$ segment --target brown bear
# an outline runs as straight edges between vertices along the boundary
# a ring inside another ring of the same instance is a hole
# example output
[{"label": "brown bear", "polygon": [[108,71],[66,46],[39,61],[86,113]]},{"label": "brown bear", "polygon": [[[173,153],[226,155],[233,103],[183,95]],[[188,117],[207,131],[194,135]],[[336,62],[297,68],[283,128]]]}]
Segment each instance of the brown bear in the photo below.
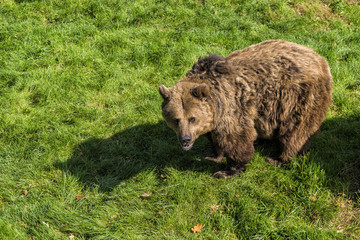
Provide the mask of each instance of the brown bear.
[{"label": "brown bear", "polygon": [[175,131],[183,149],[188,151],[193,145],[195,140],[201,135],[207,134],[213,145],[215,156],[207,157],[210,161],[221,162],[225,156],[227,160],[227,168],[217,172],[212,176],[228,178],[245,170],[245,166],[252,158],[254,151],[254,142],[257,138],[278,139],[282,147],[280,156],[273,158],[269,157],[265,159],[272,164],[280,166],[288,162],[301,151],[305,151],[309,145],[311,136],[317,132],[331,103],[332,77],[327,61],[311,49],[294,43],[278,40],[270,40],[253,45],[245,49],[233,52],[225,58],[215,55],[199,59],[181,80],[177,82],[175,86],[168,88],[163,85],[159,86],[159,91],[164,100],[162,104],[162,114],[168,126]]}]

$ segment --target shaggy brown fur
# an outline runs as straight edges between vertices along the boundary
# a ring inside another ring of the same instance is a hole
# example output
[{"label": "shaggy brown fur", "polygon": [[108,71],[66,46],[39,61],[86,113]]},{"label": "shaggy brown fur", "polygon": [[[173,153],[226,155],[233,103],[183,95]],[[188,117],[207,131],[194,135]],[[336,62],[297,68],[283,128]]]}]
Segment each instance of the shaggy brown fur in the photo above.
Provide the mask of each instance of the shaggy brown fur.
[{"label": "shaggy brown fur", "polygon": [[266,138],[277,138],[282,146],[282,152],[278,158],[266,158],[269,163],[280,165],[289,162],[291,158],[309,146],[311,136],[316,133],[324,119],[328,108],[331,103],[332,77],[326,60],[307,47],[284,41],[272,40],[253,45],[243,50],[235,51],[225,58],[215,55],[200,59],[186,75],[173,88],[167,88],[163,85],[159,86],[159,91],[163,98],[162,111],[163,116],[167,123],[177,134],[183,148],[188,151],[200,135],[207,134],[212,141],[216,156],[206,158],[218,162],[222,161],[223,157],[227,157],[227,166],[225,170],[214,173],[213,177],[230,177],[238,174],[245,169],[245,164],[250,161],[254,152],[253,144],[257,137]]}]

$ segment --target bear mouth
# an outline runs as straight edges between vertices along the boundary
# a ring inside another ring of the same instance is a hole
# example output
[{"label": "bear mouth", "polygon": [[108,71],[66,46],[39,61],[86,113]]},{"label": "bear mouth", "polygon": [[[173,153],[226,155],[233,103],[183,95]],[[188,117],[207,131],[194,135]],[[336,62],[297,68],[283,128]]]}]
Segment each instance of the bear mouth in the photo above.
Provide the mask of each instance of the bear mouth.
[{"label": "bear mouth", "polygon": [[184,150],[187,151],[191,149],[193,145],[194,142],[190,143],[185,143],[181,145]]}]

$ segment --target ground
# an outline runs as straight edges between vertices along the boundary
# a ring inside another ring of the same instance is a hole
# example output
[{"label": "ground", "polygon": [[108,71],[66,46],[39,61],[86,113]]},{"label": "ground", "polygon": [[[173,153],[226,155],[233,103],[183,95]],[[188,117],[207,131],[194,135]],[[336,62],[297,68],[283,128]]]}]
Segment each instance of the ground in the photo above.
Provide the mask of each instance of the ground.
[{"label": "ground", "polygon": [[[351,239],[359,236],[359,194],[360,85],[359,81],[360,47],[359,43],[360,7],[357,1],[307,1],[279,0],[233,2],[229,1],[82,1],[25,1],[3,0],[0,6],[0,239],[139,239],[143,238],[164,239],[287,239]],[[219,169],[219,165],[201,161],[201,153],[210,153],[207,139],[201,138],[194,149],[184,153],[179,147],[176,138],[163,122],[159,106],[162,101],[156,90],[161,83],[171,87],[189,69],[199,56],[206,56],[212,53],[225,56],[233,51],[267,39],[281,39],[298,43],[312,48],[328,60],[334,79],[333,103],[309,153],[304,157],[297,158],[285,169],[270,166],[263,160],[273,149],[271,144],[257,144],[255,155],[243,177],[224,180],[212,179],[211,173]],[[191,229],[202,223],[201,232],[193,233]]]}]

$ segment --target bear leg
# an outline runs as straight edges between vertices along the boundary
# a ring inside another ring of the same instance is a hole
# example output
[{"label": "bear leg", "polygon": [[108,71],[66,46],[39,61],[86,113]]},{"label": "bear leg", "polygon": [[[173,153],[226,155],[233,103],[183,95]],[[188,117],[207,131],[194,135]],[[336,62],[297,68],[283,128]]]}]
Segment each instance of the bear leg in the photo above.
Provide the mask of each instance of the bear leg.
[{"label": "bear leg", "polygon": [[254,151],[254,147],[253,142],[249,141],[247,144],[243,142],[232,142],[234,143],[227,145],[235,147],[232,150],[231,147],[227,153],[226,151],[227,159],[227,165],[225,169],[220,171],[215,172],[213,175],[214,178],[229,178],[238,175],[246,169],[246,165],[251,159],[253,155]]},{"label": "bear leg", "polygon": [[311,137],[316,134],[317,131],[311,131],[313,127],[311,124],[307,124],[303,122],[303,123],[298,126],[297,130],[283,136],[279,138],[279,139],[282,144],[282,151],[281,155],[277,158],[269,158],[271,157],[266,158],[266,161],[273,165],[278,166],[282,166],[285,164],[290,162],[292,157],[296,157],[299,153],[303,153],[307,151],[310,147],[311,143]]},{"label": "bear leg", "polygon": [[213,142],[212,134],[210,133],[209,133],[206,135],[210,142],[212,143],[213,147],[213,154],[209,155],[211,156],[206,156],[204,159],[215,162],[219,163],[223,161],[224,156],[224,152],[219,148],[219,146]]}]

